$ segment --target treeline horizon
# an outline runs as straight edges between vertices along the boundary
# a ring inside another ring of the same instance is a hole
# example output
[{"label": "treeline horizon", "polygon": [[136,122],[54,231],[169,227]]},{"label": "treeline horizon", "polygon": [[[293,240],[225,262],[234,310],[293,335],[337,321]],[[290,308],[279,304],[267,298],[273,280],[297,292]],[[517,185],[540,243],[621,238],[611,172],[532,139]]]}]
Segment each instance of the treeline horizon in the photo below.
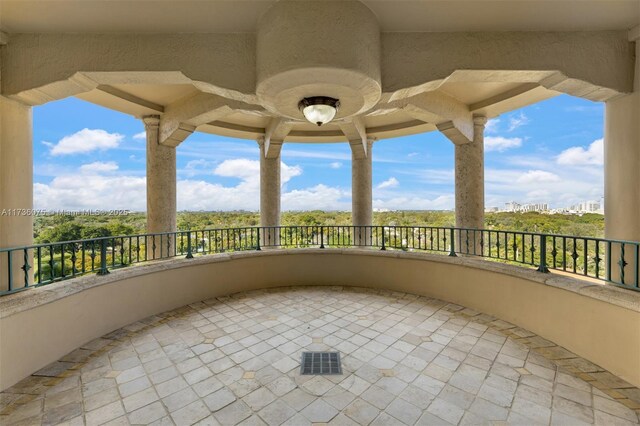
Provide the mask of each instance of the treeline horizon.
[{"label": "treeline horizon", "polygon": [[[144,234],[146,226],[146,212],[132,212],[126,215],[115,216],[101,215],[66,215],[36,216],[34,222],[34,242],[39,243],[47,243],[113,236]],[[487,229],[570,235],[582,237],[604,237],[604,216],[597,214],[569,215],[551,215],[534,212],[523,213],[517,212],[496,212],[485,214],[485,228]],[[178,211],[177,216],[177,228],[182,231],[189,230],[260,226],[260,216],[258,212],[238,210],[240,211]],[[373,226],[420,226],[451,227],[455,225],[455,213],[449,210],[398,210],[394,211],[377,211],[373,213]],[[315,210],[313,211],[286,211],[281,214],[281,226],[312,226],[316,225],[339,226],[351,226],[351,211],[329,211]]]}]

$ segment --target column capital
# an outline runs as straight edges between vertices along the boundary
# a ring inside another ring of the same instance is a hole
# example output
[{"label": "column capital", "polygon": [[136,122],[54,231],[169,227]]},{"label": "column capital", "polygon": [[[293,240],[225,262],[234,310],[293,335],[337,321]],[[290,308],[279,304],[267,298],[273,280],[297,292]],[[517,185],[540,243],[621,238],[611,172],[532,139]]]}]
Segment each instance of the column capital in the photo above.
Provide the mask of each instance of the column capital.
[{"label": "column capital", "polygon": [[474,127],[475,126],[485,126],[488,120],[486,116],[480,115],[475,115],[474,113],[473,118]]},{"label": "column capital", "polygon": [[271,139],[264,136],[261,136],[255,139],[263,153],[264,158],[278,158],[280,155],[282,147],[284,140],[280,139]]},{"label": "column capital", "polygon": [[147,116],[142,116],[141,119],[145,125],[145,128],[152,127],[158,127],[160,122],[160,116],[158,115],[145,115]]}]

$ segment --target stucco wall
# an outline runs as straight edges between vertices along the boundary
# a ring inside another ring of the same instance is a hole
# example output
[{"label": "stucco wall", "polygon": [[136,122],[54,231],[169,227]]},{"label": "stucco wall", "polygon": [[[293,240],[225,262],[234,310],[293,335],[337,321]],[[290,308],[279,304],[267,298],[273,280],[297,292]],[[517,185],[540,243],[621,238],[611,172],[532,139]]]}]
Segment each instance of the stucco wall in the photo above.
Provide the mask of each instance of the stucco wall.
[{"label": "stucco wall", "polygon": [[150,315],[212,297],[253,289],[295,285],[343,285],[390,289],[433,297],[463,305],[495,316],[530,330],[590,360],[635,385],[640,387],[640,295],[634,292],[610,288],[515,267],[477,260],[433,255],[361,250],[304,249],[283,251],[278,250],[209,256],[188,260],[181,259],[115,271],[106,277],[89,276],[28,291],[0,299],[0,388],[4,389],[91,339]]},{"label": "stucco wall", "polygon": [[[66,97],[92,89],[95,81],[105,84],[145,83],[150,84],[184,84],[197,80],[211,86],[202,88],[234,99],[247,100],[242,94],[255,92],[256,67],[255,62],[255,34],[172,34],[154,35],[13,34],[10,42],[1,50],[3,69],[2,94],[10,94],[41,87],[42,102]],[[77,72],[94,72],[86,82],[79,81],[65,84]],[[59,87],[42,87],[58,83]]]},{"label": "stucco wall", "polygon": [[[540,75],[535,71],[557,71],[575,81],[571,83],[552,88],[577,96],[583,96],[591,99],[588,92],[597,87],[609,88],[619,92],[631,92],[633,88],[634,57],[633,46],[628,40],[627,31],[610,31],[606,32],[544,32],[422,33],[382,33],[382,68],[383,92],[390,93],[445,78],[457,70],[487,70],[482,81],[539,81]],[[550,83],[542,84],[547,87],[554,85]],[[590,83],[585,86],[579,82]]]},{"label": "stucco wall", "polygon": [[[98,84],[144,83],[149,84],[181,84],[197,82],[199,89],[234,99],[256,103],[256,42],[254,34],[156,34],[150,35],[12,34],[10,42],[0,50],[2,66],[2,94],[11,97],[20,94],[20,99],[31,104],[38,104],[88,91]],[[536,82],[551,76],[553,81],[544,83],[545,87],[595,100],[604,100],[613,95],[633,91],[634,50],[625,31],[596,31],[588,32],[387,33],[381,33],[382,49],[380,63],[383,93],[402,97],[414,94],[411,88],[436,84],[457,70],[485,70],[481,81],[497,81]],[[83,77],[73,77],[78,72],[84,73]],[[601,87],[604,93],[596,94]],[[472,81],[479,81],[477,74]]]}]

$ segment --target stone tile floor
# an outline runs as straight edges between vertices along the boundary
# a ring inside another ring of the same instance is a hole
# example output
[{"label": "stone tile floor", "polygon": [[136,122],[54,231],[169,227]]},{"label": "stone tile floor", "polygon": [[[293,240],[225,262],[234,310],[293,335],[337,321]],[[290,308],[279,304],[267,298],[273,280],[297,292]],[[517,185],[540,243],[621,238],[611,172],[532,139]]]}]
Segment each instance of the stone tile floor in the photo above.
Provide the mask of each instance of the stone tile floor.
[{"label": "stone tile floor", "polygon": [[[619,425],[638,424],[640,391],[597,366],[544,339],[504,321],[446,302],[402,293],[343,287],[294,287],[232,295],[186,306],[130,325],[88,343],[1,394],[0,425],[62,424],[251,425],[366,424],[379,425],[414,424],[426,425],[507,424]],[[299,376],[299,363],[302,350],[338,350],[343,356],[343,376]]]}]

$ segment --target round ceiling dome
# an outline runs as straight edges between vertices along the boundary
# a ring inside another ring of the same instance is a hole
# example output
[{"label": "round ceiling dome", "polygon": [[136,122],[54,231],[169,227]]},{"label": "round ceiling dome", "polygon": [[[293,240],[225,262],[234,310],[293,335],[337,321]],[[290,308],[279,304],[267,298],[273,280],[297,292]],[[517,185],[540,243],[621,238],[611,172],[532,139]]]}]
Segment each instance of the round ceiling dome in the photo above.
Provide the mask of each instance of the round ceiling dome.
[{"label": "round ceiling dome", "polygon": [[296,120],[306,120],[299,108],[300,101],[306,98],[321,97],[332,98],[341,101],[334,120],[338,120],[363,113],[377,104],[381,95],[380,60],[380,32],[378,22],[372,11],[359,1],[324,1],[314,2],[294,0],[283,0],[274,4],[259,20],[257,34],[257,95],[264,106],[274,114]]}]

